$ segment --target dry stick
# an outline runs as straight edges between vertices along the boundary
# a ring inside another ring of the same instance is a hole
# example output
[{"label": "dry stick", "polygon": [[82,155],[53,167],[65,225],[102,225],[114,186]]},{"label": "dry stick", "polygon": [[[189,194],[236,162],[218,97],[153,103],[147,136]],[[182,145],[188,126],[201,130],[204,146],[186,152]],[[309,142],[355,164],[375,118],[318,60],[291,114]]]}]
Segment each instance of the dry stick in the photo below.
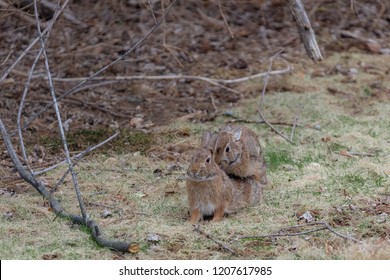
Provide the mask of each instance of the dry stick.
[{"label": "dry stick", "polygon": [[[83,28],[87,28],[88,26],[88,25],[78,19],[70,9],[66,10],[68,11],[64,11],[63,16],[64,18],[77,25],[82,27]],[[42,5],[52,10],[53,11],[57,11],[55,10],[59,7],[57,5],[46,0],[40,0],[41,4]]]},{"label": "dry stick", "polygon": [[[264,120],[258,121],[260,120],[254,120],[242,119],[236,116],[232,115],[226,115],[222,114],[222,116],[230,117],[234,120],[228,120],[224,122],[227,123],[242,123],[259,124],[263,124],[265,123]],[[281,125],[294,127],[294,123],[289,123],[278,121],[274,121],[276,122],[269,122],[270,124],[275,125]],[[295,125],[298,127],[301,125],[297,124]]]},{"label": "dry stick", "polygon": [[14,50],[10,50],[10,51],[3,61],[0,65],[1,66],[3,66],[8,60],[12,54],[13,54]]},{"label": "dry stick", "polygon": [[229,32],[232,39],[234,39],[234,35],[225,16],[223,12],[221,1],[222,0],[218,0],[218,4],[220,13],[226,26],[227,27]]},{"label": "dry stick", "polygon": [[[0,84],[6,79],[11,72],[16,66],[31,49],[40,39],[38,35],[30,44],[19,56],[15,61],[3,74],[0,78]],[[62,12],[66,6],[68,4],[69,0],[65,0],[65,2],[61,7],[54,15],[47,27],[42,33],[43,35],[50,34],[50,32],[54,24],[57,20],[59,16]]]},{"label": "dry stick", "polygon": [[40,57],[42,53],[42,48],[41,48],[36,57],[31,67],[27,78],[20,103],[18,111],[17,120],[17,130],[19,139],[19,143],[24,161],[27,167],[32,174],[33,172],[29,165],[27,155],[25,149],[24,141],[21,128],[21,117],[25,101],[28,91],[32,75],[33,72]]},{"label": "dry stick", "polygon": [[269,77],[272,69],[273,60],[281,53],[285,50],[283,49],[280,50],[270,58],[270,61],[268,69],[265,75],[263,88],[262,91],[260,99],[259,106],[259,108],[263,100],[265,94],[266,88],[268,84]]},{"label": "dry stick", "polygon": [[229,251],[230,253],[234,255],[239,255],[236,252],[225,244],[218,240],[217,240],[211,236],[207,233],[201,230],[199,225],[194,225],[194,230],[203,235],[207,238],[211,240],[217,244],[222,248],[225,250]]},{"label": "dry stick", "polygon": [[275,132],[286,140],[292,144],[295,144],[295,142],[290,139],[284,135],[284,134],[280,132],[266,120],[260,110],[257,110],[258,113],[266,125],[269,127]]},{"label": "dry stick", "polygon": [[44,58],[44,62],[47,74],[48,81],[51,95],[53,100],[53,103],[56,115],[61,138],[63,145],[66,158],[72,177],[74,187],[79,204],[80,210],[83,218],[86,223],[88,223],[88,219],[84,204],[78,183],[77,176],[73,168],[73,165],[71,160],[69,150],[61,117],[61,115],[58,104],[54,86],[53,82],[51,78],[51,74],[47,55],[46,50],[45,42],[42,33],[39,20],[37,0],[34,0],[34,9],[37,27],[38,32],[40,37],[42,53]]},{"label": "dry stick", "polygon": [[[234,79],[227,79],[229,80],[210,78],[201,76],[191,75],[180,75],[182,74],[174,75],[150,76],[145,75],[133,76],[109,76],[95,77],[90,80],[119,81],[146,80],[197,80],[207,82],[217,86],[219,86],[230,91],[237,92],[230,88],[223,86],[225,84],[235,84],[249,81],[268,76],[275,75],[285,74],[291,72],[294,68],[289,64],[285,69],[263,72],[252,75]],[[53,81],[60,82],[77,82],[84,81],[88,77],[64,78],[60,78],[52,77]],[[32,78],[43,78],[47,79],[46,77],[42,75],[33,75]],[[19,71],[13,71],[17,74],[22,75],[26,75]]]},{"label": "dry stick", "polygon": [[300,118],[301,112],[303,110],[303,106],[300,106],[300,109],[296,114],[294,118],[294,121],[290,137],[290,140],[293,141],[293,139],[296,127],[297,127],[299,118]]},{"label": "dry stick", "polygon": [[22,178],[36,189],[49,203],[55,214],[64,218],[70,219],[74,223],[86,226],[91,230],[92,236],[95,241],[101,246],[106,247],[122,252],[129,252],[129,248],[131,247],[132,243],[124,242],[122,241],[110,240],[105,239],[96,223],[92,220],[89,220],[87,224],[83,218],[77,215],[70,214],[63,210],[59,202],[51,194],[40,180],[38,180],[29,172],[24,168],[16,153],[11,141],[10,136],[4,125],[0,117],[0,132],[2,135],[8,154],[13,162],[13,166]]},{"label": "dry stick", "polygon": [[[85,150],[72,157],[72,160],[78,161],[86,155],[86,154],[91,152],[107,143],[115,138],[119,135],[119,132],[116,133],[105,140],[94,146],[90,147],[89,147]],[[47,168],[37,171],[33,173],[36,176],[38,176],[48,172],[66,163],[68,161],[64,160],[51,166]]]},{"label": "dry stick", "polygon": [[288,0],[287,2],[298,29],[300,36],[305,48],[306,52],[311,59],[316,63],[318,61],[322,61],[323,59],[322,55],[316,40],[314,32],[311,26],[310,21],[307,15],[304,7],[301,0]]},{"label": "dry stick", "polygon": [[292,140],[287,137],[282,133],[280,132],[267,121],[260,110],[261,106],[265,93],[268,82],[269,74],[271,71],[273,61],[276,57],[278,55],[284,50],[282,49],[270,58],[270,62],[268,70],[266,75],[265,76],[264,83],[262,91],[260,98],[258,109],[257,111],[261,118],[267,126],[268,126],[279,135],[281,136],[289,142],[293,144],[295,144]]},{"label": "dry stick", "polygon": [[[119,132],[99,144],[91,148],[86,150],[79,154],[75,157],[74,166],[77,165],[84,155],[101,146],[106,143],[110,141],[118,135],[119,135]],[[58,180],[51,191],[51,192],[55,192],[57,189],[63,182],[70,171],[70,169],[68,168],[61,178]]]},{"label": "dry stick", "polygon": [[156,25],[157,21],[157,20],[155,16],[153,7],[150,1],[151,0],[146,1],[148,2],[148,5],[150,10],[155,23]]},{"label": "dry stick", "polygon": [[[231,242],[236,241],[243,239],[251,239],[270,238],[279,237],[292,236],[296,236],[303,235],[318,231],[324,230],[326,229],[330,231],[336,235],[342,238],[353,241],[359,243],[361,243],[361,241],[354,238],[350,236],[342,234],[338,232],[332,227],[327,223],[323,221],[318,221],[320,222],[314,222],[303,225],[298,225],[283,229],[279,230],[279,232],[284,232],[286,233],[267,234],[263,235],[251,236],[243,236],[234,238]],[[303,227],[316,226],[317,226],[320,225],[322,226],[316,229],[298,232],[294,232],[290,233],[286,232],[285,231],[297,228]]]},{"label": "dry stick", "polygon": [[316,223],[324,225],[329,231],[330,231],[336,235],[342,238],[344,238],[358,243],[362,243],[362,241],[356,239],[350,236],[346,235],[340,233],[335,230],[333,230],[335,229],[328,224],[328,223],[321,221],[322,222],[318,222]]},{"label": "dry stick", "polygon": [[[57,98],[57,102],[61,100],[67,96],[74,93],[81,87],[89,81],[90,81],[99,75],[110,67],[118,62],[127,56],[139,47],[161,24],[162,20],[166,17],[176,0],[173,0],[167,8],[165,12],[157,23],[138,41],[122,55],[105,66],[87,78],[83,80],[79,83],[66,92],[62,94]],[[54,104],[52,103],[47,105],[41,110],[37,113],[32,116],[27,122],[23,128],[23,129],[29,126],[31,123],[33,121],[50,107]],[[2,81],[0,78],[0,83]],[[13,68],[10,70],[11,72]]]},{"label": "dry stick", "polygon": [[307,234],[323,230],[327,229],[326,225],[322,227],[316,229],[299,232],[289,233],[284,233],[268,234],[252,236],[243,236],[237,237],[230,242],[230,243],[236,241],[244,239],[257,239],[266,238],[285,237],[298,236]]}]

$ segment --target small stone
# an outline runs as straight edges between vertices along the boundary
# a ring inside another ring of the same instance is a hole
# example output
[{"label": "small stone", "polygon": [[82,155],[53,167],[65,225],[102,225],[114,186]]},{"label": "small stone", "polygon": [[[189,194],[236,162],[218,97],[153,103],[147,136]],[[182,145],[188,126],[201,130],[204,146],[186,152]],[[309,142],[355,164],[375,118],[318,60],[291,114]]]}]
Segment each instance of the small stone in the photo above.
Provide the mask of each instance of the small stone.
[{"label": "small stone", "polygon": [[101,217],[103,218],[107,218],[112,216],[112,215],[111,211],[110,211],[106,209],[101,213]]}]

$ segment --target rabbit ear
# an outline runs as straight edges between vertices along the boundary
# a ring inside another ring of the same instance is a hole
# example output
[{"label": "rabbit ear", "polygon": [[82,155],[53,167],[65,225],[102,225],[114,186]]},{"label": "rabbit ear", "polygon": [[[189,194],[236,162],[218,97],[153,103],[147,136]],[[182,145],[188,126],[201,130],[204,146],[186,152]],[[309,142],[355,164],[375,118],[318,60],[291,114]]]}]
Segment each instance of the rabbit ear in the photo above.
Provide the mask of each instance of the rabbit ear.
[{"label": "rabbit ear", "polygon": [[207,148],[209,144],[212,137],[211,131],[207,130],[205,130],[202,134],[201,143],[201,147],[203,147]]},{"label": "rabbit ear", "polygon": [[233,132],[233,136],[235,141],[236,141],[240,140],[242,132],[240,128],[236,128],[238,129],[234,129]]}]

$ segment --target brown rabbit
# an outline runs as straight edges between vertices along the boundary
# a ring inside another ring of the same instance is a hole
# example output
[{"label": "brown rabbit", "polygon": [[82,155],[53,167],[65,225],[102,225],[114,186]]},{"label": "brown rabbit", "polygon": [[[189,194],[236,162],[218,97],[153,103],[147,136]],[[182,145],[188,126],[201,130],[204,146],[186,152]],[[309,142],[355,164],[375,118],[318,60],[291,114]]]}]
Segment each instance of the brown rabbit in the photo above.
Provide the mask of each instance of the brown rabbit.
[{"label": "brown rabbit", "polygon": [[190,163],[187,173],[187,177],[186,184],[191,215],[190,222],[193,224],[197,223],[203,216],[213,215],[213,221],[218,221],[222,219],[225,213],[229,213],[233,211],[232,207],[233,196],[235,191],[232,182],[229,178],[214,161],[213,150],[209,145],[212,135],[210,131],[205,131],[202,136],[201,148],[197,149]]},{"label": "brown rabbit", "polygon": [[263,189],[263,185],[256,179],[252,177],[242,178],[234,176],[230,176],[230,178],[236,191],[234,191],[235,195],[234,196],[233,203],[231,203],[235,206],[231,208],[237,209],[248,206],[253,205],[257,203],[262,199]]},{"label": "brown rabbit", "polygon": [[263,185],[267,184],[266,169],[264,158],[263,150],[259,142],[256,134],[251,130],[243,126],[233,126],[227,125],[221,129],[217,138],[215,141],[215,161],[227,174],[236,176],[242,178],[253,177],[259,181]]}]

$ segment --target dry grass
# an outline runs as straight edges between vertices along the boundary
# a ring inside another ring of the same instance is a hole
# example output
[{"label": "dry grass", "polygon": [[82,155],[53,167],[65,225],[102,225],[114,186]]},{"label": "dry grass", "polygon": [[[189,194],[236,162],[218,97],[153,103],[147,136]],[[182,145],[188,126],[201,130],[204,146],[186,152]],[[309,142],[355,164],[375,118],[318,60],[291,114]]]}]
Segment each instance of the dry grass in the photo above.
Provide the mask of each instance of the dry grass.
[{"label": "dry grass", "polygon": [[[79,180],[89,213],[101,226],[107,237],[137,241],[141,250],[135,255],[122,255],[96,246],[85,231],[61,219],[56,219],[43,200],[33,191],[22,192],[12,196],[7,193],[0,195],[0,209],[2,224],[0,228],[0,259],[32,259],[49,258],[72,259],[110,259],[114,258],[143,259],[229,259],[233,258],[258,259],[390,259],[390,224],[388,216],[390,212],[390,120],[388,115],[390,111],[389,98],[390,81],[382,80],[384,95],[379,95],[369,85],[381,77],[360,71],[362,63],[386,69],[386,65],[380,56],[352,55],[337,55],[328,59],[324,65],[299,70],[282,82],[270,81],[278,90],[270,90],[266,96],[263,110],[269,121],[292,122],[300,105],[304,105],[295,135],[296,146],[290,145],[264,125],[247,125],[257,132],[265,149],[270,183],[265,192],[262,204],[243,210],[215,224],[206,221],[201,223],[202,229],[218,240],[227,243],[236,236],[268,234],[299,223],[298,217],[308,211],[318,220],[326,221],[338,231],[364,241],[359,245],[341,238],[327,231],[321,231],[308,235],[232,242],[228,245],[240,255],[236,257],[219,248],[217,244],[194,231],[187,221],[188,217],[184,173],[193,148],[197,145],[202,129],[219,127],[227,119],[220,117],[212,123],[202,124],[182,121],[157,129],[153,146],[141,152],[111,152],[90,156],[78,165]],[[344,82],[345,76],[340,74],[315,77],[309,74],[324,69],[330,69],[347,61],[349,67],[359,69],[354,82]],[[76,199],[68,180],[56,194],[69,212],[77,212]],[[255,119],[256,99],[244,101],[233,113],[243,118]],[[157,234],[161,240],[155,243],[147,241],[148,234]],[[46,178],[50,183],[55,181],[49,178],[58,178],[62,171],[58,170]],[[246,83],[245,88],[259,91],[260,85]],[[349,157],[342,154],[344,150],[369,155],[355,155]],[[277,126],[289,136],[292,127]],[[109,211],[112,216],[101,218],[104,211]],[[329,92],[328,87],[339,89],[339,93]],[[170,170],[174,163],[177,169]]]}]

